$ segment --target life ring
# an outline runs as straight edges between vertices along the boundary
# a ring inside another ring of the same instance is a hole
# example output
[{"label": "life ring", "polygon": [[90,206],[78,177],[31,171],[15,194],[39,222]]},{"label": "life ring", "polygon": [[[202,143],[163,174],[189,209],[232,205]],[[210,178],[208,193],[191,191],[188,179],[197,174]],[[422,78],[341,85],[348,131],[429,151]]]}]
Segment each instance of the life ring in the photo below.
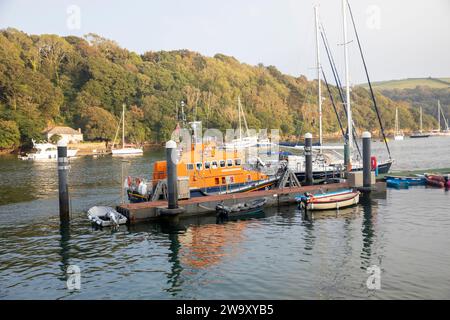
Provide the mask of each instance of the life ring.
[{"label": "life ring", "polygon": [[377,166],[377,160],[375,156],[372,156],[371,159],[371,168],[372,170],[376,170]]}]

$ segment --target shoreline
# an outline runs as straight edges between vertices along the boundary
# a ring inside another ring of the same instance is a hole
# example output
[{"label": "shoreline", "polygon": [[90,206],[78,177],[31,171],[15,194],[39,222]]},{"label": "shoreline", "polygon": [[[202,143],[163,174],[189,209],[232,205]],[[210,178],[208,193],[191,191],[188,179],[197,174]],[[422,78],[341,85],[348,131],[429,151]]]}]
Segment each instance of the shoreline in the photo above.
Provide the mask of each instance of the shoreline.
[{"label": "shoreline", "polygon": [[[109,143],[105,142],[91,142],[87,141],[89,142],[85,142],[74,144],[71,143],[67,145],[70,148],[78,149],[77,156],[104,155],[111,154]],[[8,149],[0,150],[0,156],[11,155],[19,155],[19,154],[28,152],[32,149],[22,149],[22,147],[18,147],[14,149]],[[323,139],[334,142],[343,138],[340,132],[337,133],[329,134],[323,134]],[[291,136],[287,137],[281,137],[279,142],[300,142],[304,140],[303,136]],[[144,149],[158,149],[164,147],[164,143],[146,142],[143,145]],[[377,132],[376,134],[372,134],[372,141],[383,140],[383,136]],[[394,133],[389,130],[386,134],[388,141],[394,138]],[[406,138],[414,131],[403,131]],[[318,140],[318,135],[313,134],[313,140]],[[357,135],[362,135],[359,131]],[[432,135],[435,136],[440,136],[438,135]]]}]

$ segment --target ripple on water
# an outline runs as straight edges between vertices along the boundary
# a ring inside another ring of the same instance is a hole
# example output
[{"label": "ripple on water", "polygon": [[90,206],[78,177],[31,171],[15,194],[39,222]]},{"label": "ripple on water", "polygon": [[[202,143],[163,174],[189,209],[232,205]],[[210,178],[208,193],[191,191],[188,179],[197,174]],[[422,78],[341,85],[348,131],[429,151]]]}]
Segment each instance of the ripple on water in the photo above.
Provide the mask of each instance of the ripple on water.
[{"label": "ripple on water", "polygon": [[[74,216],[69,230],[61,230],[56,216],[38,216],[26,221],[4,215],[0,229],[0,298],[87,299],[170,299],[175,298],[198,299],[282,299],[415,298],[449,298],[450,230],[449,194],[437,189],[413,188],[409,190],[388,190],[387,199],[375,199],[351,209],[313,215],[313,220],[307,221],[295,207],[284,208],[282,213],[271,211],[263,218],[215,225],[210,218],[186,219],[170,225],[155,223],[121,227],[118,231],[96,230],[90,227],[82,213]],[[71,292],[66,289],[66,267],[71,264],[79,265],[82,273],[82,291]],[[382,290],[374,292],[366,288],[367,275],[366,268],[376,264],[382,269]],[[20,210],[21,204],[16,204],[13,210]],[[23,208],[31,207],[32,203],[26,203]]]}]

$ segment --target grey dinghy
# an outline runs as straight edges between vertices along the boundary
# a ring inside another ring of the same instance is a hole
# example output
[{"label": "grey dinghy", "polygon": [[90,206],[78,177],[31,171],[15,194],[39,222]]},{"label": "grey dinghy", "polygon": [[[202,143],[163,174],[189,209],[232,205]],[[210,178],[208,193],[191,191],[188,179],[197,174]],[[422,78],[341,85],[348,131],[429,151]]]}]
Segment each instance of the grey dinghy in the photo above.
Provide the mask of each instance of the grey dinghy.
[{"label": "grey dinghy", "polygon": [[216,212],[218,221],[224,221],[235,218],[242,218],[249,217],[255,214],[263,212],[263,208],[267,201],[266,197],[261,199],[257,199],[250,202],[240,203],[230,206],[226,206],[222,203],[219,203],[216,207]]},{"label": "grey dinghy", "polygon": [[115,210],[114,208],[106,206],[94,206],[88,210],[87,215],[89,220],[95,225],[103,227],[114,225],[115,226],[127,223],[127,218]]}]

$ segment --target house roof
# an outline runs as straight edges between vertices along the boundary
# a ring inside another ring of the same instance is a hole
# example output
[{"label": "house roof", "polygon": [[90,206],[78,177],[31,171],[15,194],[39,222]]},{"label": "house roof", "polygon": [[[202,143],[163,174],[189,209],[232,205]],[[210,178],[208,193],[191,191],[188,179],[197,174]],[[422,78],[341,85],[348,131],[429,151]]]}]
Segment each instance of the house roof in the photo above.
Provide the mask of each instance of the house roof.
[{"label": "house roof", "polygon": [[79,134],[81,133],[74,129],[66,126],[52,126],[54,127],[50,127],[44,130],[42,133],[47,134]]}]

